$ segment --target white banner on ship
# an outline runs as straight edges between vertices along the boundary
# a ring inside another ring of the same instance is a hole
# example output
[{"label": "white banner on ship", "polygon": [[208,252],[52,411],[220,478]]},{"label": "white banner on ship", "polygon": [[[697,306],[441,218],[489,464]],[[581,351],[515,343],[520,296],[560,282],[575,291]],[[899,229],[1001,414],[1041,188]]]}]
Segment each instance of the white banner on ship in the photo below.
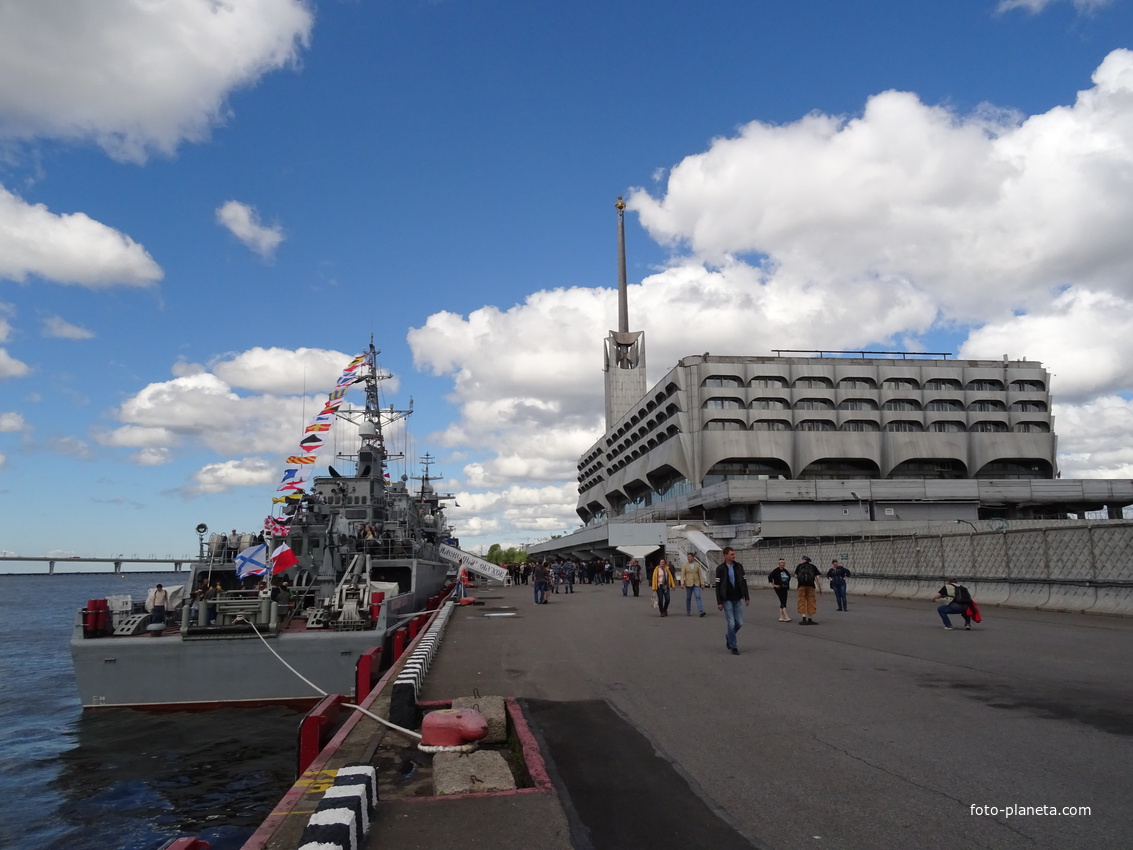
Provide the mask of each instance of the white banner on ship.
[{"label": "white banner on ship", "polygon": [[465,568],[479,574],[502,582],[506,580],[508,574],[507,570],[500,566],[491,563],[446,544],[439,544],[440,555],[445,559],[457,564],[459,568]]}]

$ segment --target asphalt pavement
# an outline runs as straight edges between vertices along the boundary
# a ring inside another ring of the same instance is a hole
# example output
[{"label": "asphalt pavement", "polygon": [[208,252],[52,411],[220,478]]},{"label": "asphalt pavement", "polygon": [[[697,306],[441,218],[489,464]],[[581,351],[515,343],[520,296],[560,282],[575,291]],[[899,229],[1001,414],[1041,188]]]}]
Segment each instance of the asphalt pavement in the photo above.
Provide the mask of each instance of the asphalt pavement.
[{"label": "asphalt pavement", "polygon": [[[740,656],[724,648],[724,619],[706,593],[706,617],[686,616],[684,590],[675,589],[669,617],[660,617],[646,595],[622,597],[620,585],[577,585],[574,594],[552,594],[548,605],[534,606],[530,586],[478,588],[478,605],[458,610],[425,683],[422,700],[438,700],[480,693],[523,698],[537,735],[548,701],[579,705],[573,745],[561,732],[572,728],[570,705],[553,715],[558,743],[546,749],[574,848],[610,846],[603,837],[635,835],[632,821],[641,806],[655,805],[650,815],[661,822],[683,797],[692,797],[751,846],[775,848],[911,848],[959,843],[982,848],[1124,847],[1133,837],[1133,809],[1127,802],[1133,763],[1133,619],[985,607],[983,624],[945,632],[932,603],[855,597],[851,581],[848,613],[836,612],[832,594],[821,594],[815,626],[778,622],[776,597],[768,590],[756,589],[739,637]],[[608,774],[611,794],[638,780],[647,793],[620,807],[575,805],[602,792],[592,785]],[[464,831],[470,846],[490,846],[492,829],[514,829],[493,821],[485,805]],[[648,791],[660,758],[680,778]],[[553,826],[554,847],[566,842],[558,812],[534,819]],[[689,846],[674,833],[669,844],[641,832],[641,847]],[[593,700],[610,704],[609,721],[596,724]],[[1088,813],[1069,814],[1065,807],[1088,807]],[[706,830],[721,826],[702,813]]]}]

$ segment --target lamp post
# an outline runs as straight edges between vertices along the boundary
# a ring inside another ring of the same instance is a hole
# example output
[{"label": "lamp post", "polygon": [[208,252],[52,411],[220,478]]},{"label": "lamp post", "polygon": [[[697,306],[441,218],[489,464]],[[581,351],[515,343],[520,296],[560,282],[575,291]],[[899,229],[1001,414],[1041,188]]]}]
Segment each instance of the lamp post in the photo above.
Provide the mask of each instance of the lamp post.
[{"label": "lamp post", "polygon": [[[859,522],[861,522],[865,519],[865,515],[862,498],[855,492],[851,490],[851,496],[858,500],[859,506]],[[864,526],[861,526],[861,539],[865,540]]]},{"label": "lamp post", "polygon": [[954,521],[958,524],[962,523],[969,525],[972,529],[974,533],[978,531],[977,527],[971,522],[966,520],[958,519]]}]

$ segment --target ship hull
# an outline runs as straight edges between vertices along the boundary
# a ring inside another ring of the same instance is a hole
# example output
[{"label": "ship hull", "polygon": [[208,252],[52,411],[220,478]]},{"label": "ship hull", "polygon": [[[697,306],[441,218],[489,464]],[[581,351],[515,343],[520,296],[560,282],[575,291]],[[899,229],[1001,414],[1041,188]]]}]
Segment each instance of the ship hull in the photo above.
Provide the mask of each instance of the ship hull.
[{"label": "ship hull", "polygon": [[295,628],[261,639],[254,634],[227,634],[196,630],[190,639],[170,630],[162,636],[84,637],[82,615],[77,613],[70,647],[78,692],[84,709],[124,707],[163,709],[188,709],[238,705],[279,704],[309,705],[326,693],[354,694],[359,656],[373,648],[385,646],[388,637],[412,618],[407,615],[423,610],[428,599],[441,591],[448,567],[444,564],[417,562],[415,583],[420,590],[395,597],[384,604],[376,628],[342,631]]}]

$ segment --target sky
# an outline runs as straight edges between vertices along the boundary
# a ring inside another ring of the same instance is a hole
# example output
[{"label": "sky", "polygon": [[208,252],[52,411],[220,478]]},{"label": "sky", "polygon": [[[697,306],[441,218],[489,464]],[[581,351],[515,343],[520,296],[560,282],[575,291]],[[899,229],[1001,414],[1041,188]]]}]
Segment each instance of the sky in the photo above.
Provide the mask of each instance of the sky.
[{"label": "sky", "polygon": [[373,339],[393,379],[382,401],[414,409],[392,474],[417,476],[426,451],[458,504],[448,512],[465,549],[528,544],[576,528],[576,460],[603,432],[602,340],[617,323],[616,197],[626,196],[630,328],[645,330],[650,386],[688,353],[768,355],[777,347],[949,352],[964,358],[1039,360],[1050,370],[1062,477],[1133,477],[1133,63],[1133,0],[794,0],[500,2],[496,0],[0,0],[0,554],[172,557],[196,551],[195,525],[255,531],[270,511],[283,464],[345,364]]}]

